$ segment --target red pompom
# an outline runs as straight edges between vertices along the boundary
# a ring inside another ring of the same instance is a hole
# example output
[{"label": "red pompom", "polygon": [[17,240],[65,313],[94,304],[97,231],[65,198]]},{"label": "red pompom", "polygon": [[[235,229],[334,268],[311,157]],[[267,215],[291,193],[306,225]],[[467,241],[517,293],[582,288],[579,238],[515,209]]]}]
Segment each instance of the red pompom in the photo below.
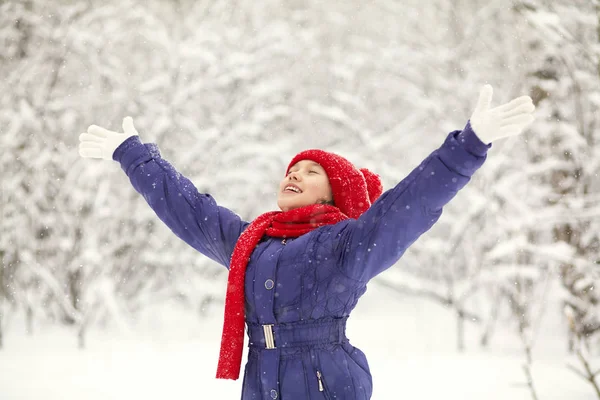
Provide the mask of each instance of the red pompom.
[{"label": "red pompom", "polygon": [[371,203],[375,202],[380,195],[381,195],[383,191],[383,187],[379,176],[376,174],[365,168],[360,169],[364,177],[367,185],[367,189],[369,197]]}]

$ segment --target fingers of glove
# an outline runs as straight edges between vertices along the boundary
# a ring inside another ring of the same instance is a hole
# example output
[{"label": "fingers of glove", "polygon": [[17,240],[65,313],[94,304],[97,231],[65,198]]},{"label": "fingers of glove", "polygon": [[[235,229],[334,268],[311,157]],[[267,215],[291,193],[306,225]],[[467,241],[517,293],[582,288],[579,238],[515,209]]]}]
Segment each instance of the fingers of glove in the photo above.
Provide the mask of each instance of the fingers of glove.
[{"label": "fingers of glove", "polygon": [[490,106],[492,99],[493,93],[493,89],[491,85],[487,84],[482,87],[479,97],[475,110],[475,112],[482,112],[488,110]]},{"label": "fingers of glove", "polygon": [[[510,136],[514,136],[519,134],[522,133],[528,124],[522,125],[524,124],[516,124],[512,125],[509,125],[502,127],[502,136],[505,137]],[[531,119],[529,123],[530,123],[534,120],[532,119]]]},{"label": "fingers of glove", "polygon": [[535,112],[535,107],[532,102],[527,102],[518,106],[507,111],[501,113],[504,118],[506,118],[524,114],[529,114],[533,113],[534,110]]},{"label": "fingers of glove", "polygon": [[81,134],[80,134],[79,138],[80,142],[93,142],[100,143],[105,141],[105,138],[85,132]]},{"label": "fingers of glove", "polygon": [[88,149],[93,148],[91,149],[100,148],[101,150],[102,146],[100,143],[94,142],[80,142],[79,147],[80,148],[86,148]]},{"label": "fingers of glove", "polygon": [[79,153],[81,157],[88,158],[102,158],[102,150],[99,148],[83,148],[79,147]]},{"label": "fingers of glove", "polygon": [[122,126],[125,133],[129,135],[138,135],[138,133],[134,126],[133,121],[133,120],[130,116],[126,116],[123,120]]},{"label": "fingers of glove", "polygon": [[101,137],[105,138],[115,133],[99,126],[95,125],[92,125],[88,127],[87,132],[87,133]]},{"label": "fingers of glove", "polygon": [[508,113],[515,109],[525,105],[530,104],[530,106],[527,106],[528,108],[533,106],[532,99],[528,96],[521,96],[521,97],[514,99],[509,102],[504,104],[497,107],[496,108],[497,111],[503,113]]},{"label": "fingers of glove", "polygon": [[534,117],[532,115],[528,114],[522,114],[511,117],[502,119],[501,124],[502,127],[505,127],[513,125],[519,126],[523,126],[523,127],[528,125],[532,122]]},{"label": "fingers of glove", "polygon": [[519,126],[518,128],[514,126],[512,126],[507,129],[502,131],[502,136],[503,138],[515,136],[519,134],[523,131],[522,127]]}]

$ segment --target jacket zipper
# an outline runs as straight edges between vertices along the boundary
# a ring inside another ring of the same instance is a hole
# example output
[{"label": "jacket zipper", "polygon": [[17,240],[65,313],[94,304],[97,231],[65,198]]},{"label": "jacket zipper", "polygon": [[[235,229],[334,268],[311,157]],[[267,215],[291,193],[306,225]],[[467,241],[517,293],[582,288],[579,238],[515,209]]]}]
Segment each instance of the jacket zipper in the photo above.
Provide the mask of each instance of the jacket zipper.
[{"label": "jacket zipper", "polygon": [[318,370],[317,369],[316,373],[318,380],[318,387],[320,392],[322,392],[324,391],[324,387],[322,381],[322,375],[320,371]]}]

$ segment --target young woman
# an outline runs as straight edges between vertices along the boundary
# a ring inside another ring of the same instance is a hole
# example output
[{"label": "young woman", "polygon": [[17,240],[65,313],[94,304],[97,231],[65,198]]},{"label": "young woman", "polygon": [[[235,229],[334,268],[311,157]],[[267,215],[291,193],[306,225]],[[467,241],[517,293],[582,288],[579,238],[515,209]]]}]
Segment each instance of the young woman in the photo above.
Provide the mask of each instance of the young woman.
[{"label": "young woman", "polygon": [[321,150],[306,150],[293,157],[279,186],[277,204],[281,210],[263,214],[250,223],[242,221],[236,214],[218,205],[210,195],[200,194],[189,180],[179,174],[160,154],[155,144],[142,144],[130,118],[124,118],[124,135],[92,125],[81,135],[79,152],[82,157],[112,159],[119,162],[136,190],[141,193],[158,216],[179,237],[194,248],[229,269],[223,332],[217,378],[238,379],[246,324],[249,341],[248,362],[245,366],[242,399],[370,399],[372,391],[372,380],[365,355],[350,344],[345,334],[346,321],[370,279],[393,265],[413,242],[437,221],[445,204],[464,186],[483,163],[491,141],[521,133],[533,119],[534,105],[527,95],[491,110],[492,87],[486,84],[482,90],[474,113],[464,129],[450,133],[443,144],[397,185],[383,194],[378,176],[364,169],[358,169],[344,157]]}]

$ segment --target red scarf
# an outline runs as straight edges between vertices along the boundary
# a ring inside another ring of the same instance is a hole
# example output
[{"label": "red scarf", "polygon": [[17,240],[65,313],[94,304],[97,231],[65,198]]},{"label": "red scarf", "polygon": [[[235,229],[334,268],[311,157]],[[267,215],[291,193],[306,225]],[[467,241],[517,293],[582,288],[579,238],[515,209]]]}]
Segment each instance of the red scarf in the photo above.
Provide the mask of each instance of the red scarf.
[{"label": "red scarf", "polygon": [[283,238],[298,237],[319,227],[337,223],[348,218],[335,206],[316,204],[284,212],[268,212],[257,217],[245,230],[239,238],[233,252],[229,271],[225,307],[224,323],[220,351],[217,373],[217,378],[237,380],[239,376],[243,350],[245,318],[245,303],[244,288],[246,267],[252,253],[258,243],[265,234],[271,237]]}]

